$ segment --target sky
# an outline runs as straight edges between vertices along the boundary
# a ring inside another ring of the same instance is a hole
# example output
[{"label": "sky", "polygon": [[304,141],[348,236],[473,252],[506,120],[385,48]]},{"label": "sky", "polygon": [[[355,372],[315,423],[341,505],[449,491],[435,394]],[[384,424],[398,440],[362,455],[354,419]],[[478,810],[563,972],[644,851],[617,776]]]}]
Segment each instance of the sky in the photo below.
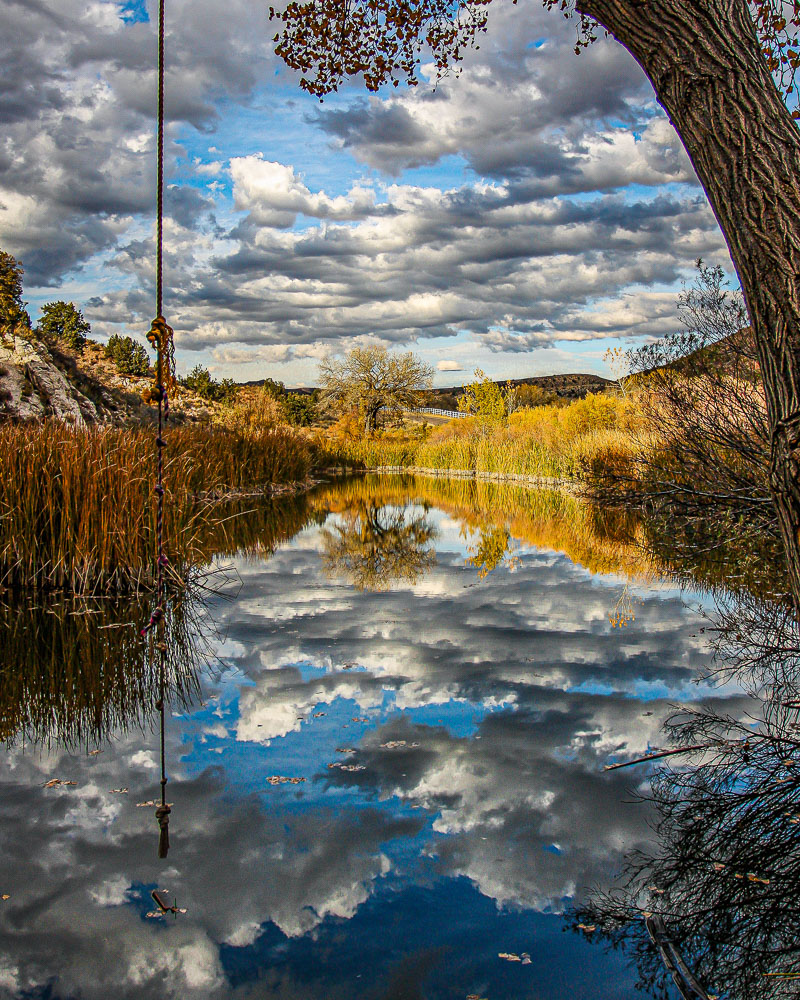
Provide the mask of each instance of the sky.
[{"label": "sky", "polygon": [[[699,257],[733,271],[722,235],[676,134],[633,58],[615,40],[602,38],[579,56],[574,55],[575,25],[533,0],[494,0],[479,50],[468,53],[460,75],[436,82],[424,62],[420,86],[369,94],[357,80],[321,103],[299,89],[297,76],[274,55],[267,5],[245,0],[167,0],[165,315],[175,331],[179,373],[202,363],[216,376],[244,381],[270,376],[293,386],[314,384],[320,358],[371,342],[418,354],[436,370],[435,385],[460,385],[478,366],[495,379],[577,371],[610,374],[602,356],[610,346],[630,347],[677,329],[676,298]],[[98,340],[116,332],[144,337],[154,313],[155,87],[154,4],[143,0],[1,0],[0,33],[4,40],[0,105],[0,247],[23,261],[26,297],[34,322],[43,303],[64,298],[82,308]]]}]

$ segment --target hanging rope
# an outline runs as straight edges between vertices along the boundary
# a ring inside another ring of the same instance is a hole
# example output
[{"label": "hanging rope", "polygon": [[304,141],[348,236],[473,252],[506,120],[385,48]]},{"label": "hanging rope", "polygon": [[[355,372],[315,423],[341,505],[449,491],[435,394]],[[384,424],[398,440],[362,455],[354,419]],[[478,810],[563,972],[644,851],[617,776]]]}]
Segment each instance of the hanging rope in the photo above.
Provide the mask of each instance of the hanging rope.
[{"label": "hanging rope", "polygon": [[157,163],[156,316],[146,337],[157,353],[156,378],[154,385],[145,396],[145,400],[158,404],[158,427],[156,439],[156,484],[154,488],[157,506],[156,543],[156,602],[148,623],[141,631],[144,637],[155,628],[155,642],[159,663],[159,696],[156,705],[160,715],[161,802],[155,813],[160,830],[158,856],[165,859],[169,848],[169,816],[171,811],[166,802],[165,725],[165,681],[167,648],[164,635],[166,600],[165,569],[170,564],[164,549],[164,452],[166,445],[164,430],[169,417],[169,404],[168,391],[175,387],[174,344],[173,330],[163,317],[163,201],[164,175],[164,76],[165,0],[160,0],[158,34],[158,118]]}]

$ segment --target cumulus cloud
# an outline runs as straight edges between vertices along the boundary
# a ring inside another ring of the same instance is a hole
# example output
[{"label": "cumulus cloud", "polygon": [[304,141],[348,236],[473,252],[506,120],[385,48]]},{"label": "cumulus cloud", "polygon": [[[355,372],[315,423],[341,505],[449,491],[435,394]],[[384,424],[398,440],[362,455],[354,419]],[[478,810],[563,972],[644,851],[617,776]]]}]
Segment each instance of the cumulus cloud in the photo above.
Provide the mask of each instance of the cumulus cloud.
[{"label": "cumulus cloud", "polygon": [[458,361],[440,360],[436,366],[437,370],[443,372],[459,372],[464,370]]},{"label": "cumulus cloud", "polygon": [[[573,28],[532,0],[493,9],[481,50],[468,53],[461,76],[365,99],[352,85],[321,109],[276,78],[264,11],[242,0],[221,7],[210,0],[176,0],[169,14],[167,97],[166,293],[180,351],[198,351],[222,373],[233,374],[240,363],[292,365],[369,338],[391,345],[468,333],[477,348],[511,356],[540,347],[606,337],[653,336],[673,327],[664,294],[698,257],[726,264],[728,253],[681,145],[633,59],[612,40],[601,40],[580,57],[572,56]],[[154,23],[109,0],[21,1],[0,10],[9,82],[0,98],[0,245],[23,258],[29,286],[54,287],[85,269],[86,316],[104,332],[142,325],[151,316],[153,296],[154,106]],[[313,155],[304,146],[308,135],[316,137]],[[425,167],[425,182],[409,172]]]},{"label": "cumulus cloud", "polygon": [[[138,218],[152,216],[154,203],[155,32],[151,21],[126,19],[122,5],[104,0],[87,3],[76,0],[21,0],[0,9],[0,34],[4,40],[4,85],[0,99],[0,118],[4,122],[0,146],[0,243],[24,260],[29,283],[57,284],[68,271],[115,247]],[[242,0],[226,4],[224,14],[209,0],[192,3],[176,0],[170,11],[168,36],[167,103],[168,129],[167,140],[168,176],[175,177],[178,130],[186,123],[199,130],[212,129],[220,117],[216,102],[223,93],[235,100],[245,100],[269,61],[264,14]],[[167,211],[177,211],[178,201],[198,195],[196,191],[173,188]]]},{"label": "cumulus cloud", "polygon": [[308,217],[347,220],[363,218],[373,213],[375,207],[374,192],[361,187],[354,187],[347,196],[330,198],[323,193],[313,194],[297,176],[293,168],[279,163],[266,161],[258,154],[253,156],[233,159],[230,168],[233,181],[234,204],[237,209],[248,212],[251,223],[272,228],[290,228],[299,213]]}]

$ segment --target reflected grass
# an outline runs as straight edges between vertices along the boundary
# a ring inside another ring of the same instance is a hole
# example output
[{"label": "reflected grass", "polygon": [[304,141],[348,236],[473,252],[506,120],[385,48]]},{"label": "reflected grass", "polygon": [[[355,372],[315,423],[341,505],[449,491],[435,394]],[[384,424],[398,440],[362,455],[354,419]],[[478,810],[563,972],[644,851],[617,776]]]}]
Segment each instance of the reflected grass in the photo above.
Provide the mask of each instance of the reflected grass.
[{"label": "reflected grass", "polygon": [[[159,690],[159,662],[150,644],[140,636],[140,629],[150,613],[145,600],[93,600],[70,598],[61,600],[10,606],[0,603],[0,630],[4,639],[4,655],[0,664],[0,738],[9,743],[29,742],[87,748],[102,742],[111,732],[149,726],[157,716],[155,705]],[[198,693],[197,670],[207,661],[208,641],[213,629],[196,594],[169,601],[166,612],[164,638],[167,646],[165,688],[168,701],[187,703]]]},{"label": "reflected grass", "polygon": [[[372,502],[382,505],[400,505],[412,503],[438,507],[462,523],[468,535],[485,536],[486,549],[492,537],[496,546],[496,531],[508,528],[509,537],[525,544],[561,552],[591,572],[620,574],[632,581],[647,582],[658,577],[658,565],[642,547],[643,529],[641,518],[636,514],[613,509],[603,510],[559,491],[524,488],[465,479],[447,479],[369,474],[314,491],[309,498],[311,508],[321,511],[341,512]],[[482,544],[479,536],[476,542],[476,557]]]}]

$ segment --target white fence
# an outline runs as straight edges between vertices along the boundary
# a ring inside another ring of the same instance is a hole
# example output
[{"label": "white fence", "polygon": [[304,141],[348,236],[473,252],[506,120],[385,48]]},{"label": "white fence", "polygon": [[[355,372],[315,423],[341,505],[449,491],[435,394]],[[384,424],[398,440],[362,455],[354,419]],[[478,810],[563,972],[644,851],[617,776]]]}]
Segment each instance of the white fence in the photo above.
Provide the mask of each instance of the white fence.
[{"label": "white fence", "polygon": [[429,407],[418,407],[420,408],[415,408],[410,412],[419,413],[425,413],[443,416],[452,419],[465,418],[471,415],[461,411],[455,411]]}]

